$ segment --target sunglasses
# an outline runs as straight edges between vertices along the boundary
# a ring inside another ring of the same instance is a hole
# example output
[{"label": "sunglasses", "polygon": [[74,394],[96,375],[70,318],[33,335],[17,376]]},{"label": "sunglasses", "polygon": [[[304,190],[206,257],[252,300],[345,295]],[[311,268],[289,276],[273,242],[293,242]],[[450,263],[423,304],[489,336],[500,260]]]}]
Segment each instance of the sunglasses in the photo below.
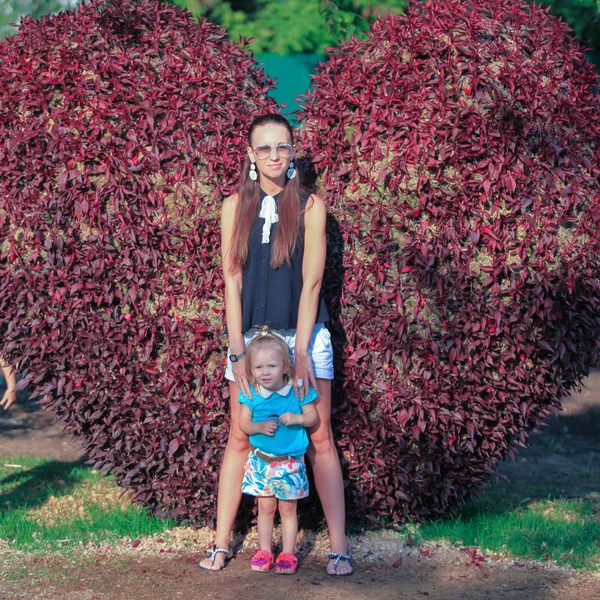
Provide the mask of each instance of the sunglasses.
[{"label": "sunglasses", "polygon": [[254,153],[259,160],[264,160],[268,159],[271,155],[273,148],[278,156],[283,159],[287,159],[291,157],[293,153],[293,149],[292,145],[285,143],[279,143],[274,147],[270,146],[272,145],[266,144],[258,145],[253,149]]}]

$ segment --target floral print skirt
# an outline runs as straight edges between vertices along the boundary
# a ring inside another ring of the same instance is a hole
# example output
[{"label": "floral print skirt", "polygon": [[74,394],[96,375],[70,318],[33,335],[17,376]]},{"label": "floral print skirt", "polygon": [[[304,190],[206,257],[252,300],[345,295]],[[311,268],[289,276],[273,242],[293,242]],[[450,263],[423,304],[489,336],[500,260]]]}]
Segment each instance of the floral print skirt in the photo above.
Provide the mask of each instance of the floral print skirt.
[{"label": "floral print skirt", "polygon": [[304,456],[294,457],[284,461],[268,462],[258,457],[251,451],[246,461],[244,469],[244,477],[242,485],[242,492],[257,497],[275,497],[282,500],[294,500],[307,497],[309,492]]}]

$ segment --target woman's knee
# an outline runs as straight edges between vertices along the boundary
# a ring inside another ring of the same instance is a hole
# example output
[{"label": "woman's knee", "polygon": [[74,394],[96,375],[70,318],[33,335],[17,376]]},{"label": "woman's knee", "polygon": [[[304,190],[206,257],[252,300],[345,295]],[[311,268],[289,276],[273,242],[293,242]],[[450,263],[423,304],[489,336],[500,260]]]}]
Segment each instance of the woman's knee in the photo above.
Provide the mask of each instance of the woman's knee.
[{"label": "woman's knee", "polygon": [[229,437],[227,446],[229,450],[235,452],[244,453],[248,454],[251,448],[248,436],[242,432],[238,430],[239,431],[231,431]]},{"label": "woman's knee", "polygon": [[335,450],[335,446],[332,429],[330,423],[321,423],[318,429],[310,433],[310,443],[312,447],[317,454],[327,453]]}]

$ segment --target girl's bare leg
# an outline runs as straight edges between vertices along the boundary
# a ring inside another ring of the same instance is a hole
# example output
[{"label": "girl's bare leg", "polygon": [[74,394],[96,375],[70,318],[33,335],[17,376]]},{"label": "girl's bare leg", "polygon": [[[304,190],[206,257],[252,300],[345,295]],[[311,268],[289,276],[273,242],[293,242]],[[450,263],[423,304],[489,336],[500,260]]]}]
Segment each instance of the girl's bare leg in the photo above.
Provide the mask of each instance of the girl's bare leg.
[{"label": "girl's bare leg", "polygon": [[[319,423],[308,430],[310,442],[307,454],[312,466],[315,483],[328,526],[331,552],[347,555],[347,540],[345,530],[345,505],[343,481],[340,462],[334,443],[330,420],[331,416],[331,380],[317,379],[317,386],[318,398],[315,403],[319,416]],[[343,560],[338,563],[337,574],[342,575],[352,573],[352,567],[349,562]],[[335,575],[334,560],[330,559],[327,568],[329,574]]]},{"label": "girl's bare leg", "polygon": [[258,497],[258,512],[257,525],[260,549],[272,553],[272,543],[274,519],[277,508],[277,498],[273,496],[274,497]]},{"label": "girl's bare leg", "polygon": [[282,538],[283,546],[282,551],[288,553],[294,554],[298,529],[297,506],[297,500],[279,500],[279,511],[281,519]]},{"label": "girl's bare leg", "polygon": [[[229,548],[231,533],[242,495],[241,489],[244,472],[244,464],[251,448],[247,436],[239,428],[239,418],[240,406],[238,400],[240,387],[237,383],[229,382],[231,422],[229,437],[219,476],[217,511],[217,525],[215,539],[216,548]],[[226,555],[220,552],[215,558],[212,566],[212,559],[208,558],[201,562],[201,566],[210,569],[219,570],[224,566]]]}]

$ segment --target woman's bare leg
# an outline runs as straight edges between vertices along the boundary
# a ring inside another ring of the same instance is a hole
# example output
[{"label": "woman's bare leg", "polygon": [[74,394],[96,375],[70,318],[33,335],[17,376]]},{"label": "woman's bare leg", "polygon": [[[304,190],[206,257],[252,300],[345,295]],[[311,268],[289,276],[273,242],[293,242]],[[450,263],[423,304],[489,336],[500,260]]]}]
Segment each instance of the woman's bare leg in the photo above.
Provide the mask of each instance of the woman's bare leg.
[{"label": "woman's bare leg", "polygon": [[[229,548],[231,533],[242,495],[241,489],[244,472],[244,465],[250,450],[249,437],[239,429],[239,418],[240,406],[237,400],[240,388],[237,383],[229,382],[230,394],[230,407],[231,421],[229,437],[219,475],[217,511],[217,525],[215,539],[216,548]],[[215,558],[213,567],[211,558],[202,561],[201,566],[209,569],[218,570],[224,566],[226,555],[219,552]]]},{"label": "woman's bare leg", "polygon": [[[340,462],[334,442],[330,421],[331,415],[331,380],[317,379],[317,386],[318,398],[315,403],[319,416],[319,423],[309,430],[310,443],[307,454],[312,466],[316,486],[328,526],[331,552],[347,555],[347,540],[345,530],[345,505],[343,481]],[[337,575],[352,573],[352,567],[348,561],[340,561],[337,568]],[[333,575],[336,574],[334,570],[334,559],[328,562],[327,572]]]}]

